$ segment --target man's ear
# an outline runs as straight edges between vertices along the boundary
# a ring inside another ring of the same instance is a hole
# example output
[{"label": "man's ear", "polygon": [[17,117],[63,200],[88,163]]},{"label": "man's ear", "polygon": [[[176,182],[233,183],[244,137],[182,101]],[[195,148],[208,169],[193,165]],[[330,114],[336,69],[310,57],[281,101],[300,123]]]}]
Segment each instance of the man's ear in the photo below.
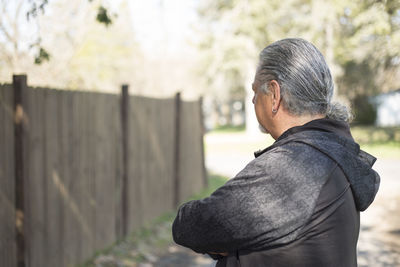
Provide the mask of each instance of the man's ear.
[{"label": "man's ear", "polygon": [[281,100],[281,91],[279,83],[275,80],[271,80],[270,83],[270,93],[271,91],[273,109],[277,111],[279,108]]}]

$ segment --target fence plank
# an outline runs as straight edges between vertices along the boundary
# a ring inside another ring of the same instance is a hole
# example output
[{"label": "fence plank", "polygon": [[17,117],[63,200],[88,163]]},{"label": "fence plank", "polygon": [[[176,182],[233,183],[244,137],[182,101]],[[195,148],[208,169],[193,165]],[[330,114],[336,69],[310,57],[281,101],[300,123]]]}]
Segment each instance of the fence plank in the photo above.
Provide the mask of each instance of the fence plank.
[{"label": "fence plank", "polygon": [[181,109],[181,97],[180,93],[177,93],[175,97],[175,127],[174,132],[175,136],[174,143],[175,147],[174,148],[174,190],[174,207],[177,207],[179,205],[181,192],[181,187],[180,166],[180,160],[181,153],[180,148],[181,142],[180,138],[181,132],[181,116],[182,118]]},{"label": "fence plank", "polygon": [[15,174],[15,163],[14,146],[13,95],[13,89],[11,85],[0,85],[0,169],[0,249],[0,266],[16,266],[16,251],[15,228]]},{"label": "fence plank", "polygon": [[86,255],[90,256],[90,252],[96,250],[96,236],[95,232],[97,223],[96,218],[96,205],[97,207],[96,198],[96,179],[97,169],[96,162],[98,161],[98,157],[96,140],[95,127],[96,115],[98,111],[97,106],[94,100],[93,95],[87,93],[88,108],[87,113],[87,123],[88,151],[87,149],[88,155],[87,161],[88,165],[88,192],[89,200],[87,208],[88,208],[88,222],[90,226],[89,230],[91,238],[88,244],[88,250]]},{"label": "fence plank", "polygon": [[[102,240],[100,244],[110,244],[116,240],[115,223],[116,219],[115,206],[115,192],[116,194],[115,181],[116,177],[114,177],[112,171],[115,167],[112,154],[113,148],[113,143],[112,143],[115,130],[112,126],[113,112],[112,108],[114,101],[119,101],[112,95],[103,95],[102,102],[99,106],[101,109],[101,116],[99,132],[100,138],[99,142],[103,144],[101,152],[101,165],[103,168],[102,172],[101,170],[102,178],[101,188],[97,192],[97,196],[104,211],[99,213],[97,219],[102,222],[102,226],[99,230],[102,234]],[[114,193],[110,194],[105,194],[109,190]]]},{"label": "fence plank", "polygon": [[[114,207],[116,219],[115,224],[115,229],[116,239],[119,240],[123,238],[121,226],[122,212],[122,202],[122,163],[122,130],[120,108],[120,99],[118,95],[114,99],[112,107],[112,116],[110,120],[111,125],[110,127],[114,130],[114,134],[111,141],[112,148],[111,153],[112,159],[114,163],[112,173],[111,175],[114,179],[115,192],[114,199]],[[129,230],[129,225],[127,227]]]},{"label": "fence plank", "polygon": [[128,221],[128,232],[131,232],[139,227],[142,223],[142,216],[137,216],[143,214],[142,207],[142,183],[145,178],[144,173],[144,166],[141,164],[144,159],[144,153],[143,149],[144,145],[141,141],[144,130],[142,126],[144,118],[142,114],[145,113],[143,102],[144,98],[139,97],[129,96],[129,112],[128,110],[129,117],[129,147],[122,147],[122,149],[128,149],[130,156],[128,165],[130,165],[129,171],[128,192],[129,209],[128,214],[129,214]]},{"label": "fence plank", "polygon": [[129,108],[129,89],[128,85],[123,85],[121,88],[121,108],[122,146],[127,149],[122,149],[122,193],[121,199],[122,209],[122,218],[121,222],[122,222],[121,228],[123,236],[127,235],[128,231],[129,206],[128,197],[128,190],[129,186],[128,186],[130,174],[129,169],[129,157],[130,153],[129,148],[130,148],[129,143],[129,128],[130,122],[128,118]]},{"label": "fence plank", "polygon": [[75,250],[74,246],[75,230],[72,226],[75,220],[74,221],[73,211],[76,204],[74,197],[74,186],[75,180],[72,175],[73,171],[73,163],[70,159],[74,157],[73,145],[72,147],[73,116],[73,105],[72,101],[73,97],[73,92],[61,91],[59,108],[61,112],[59,117],[60,131],[59,142],[61,150],[60,158],[59,159],[62,167],[60,171],[61,172],[60,176],[61,186],[60,194],[63,213],[63,223],[60,225],[61,237],[63,241],[62,248],[62,266],[67,266],[74,263],[74,254]]},{"label": "fence plank", "polygon": [[28,88],[24,94],[25,98],[24,104],[28,121],[28,134],[25,140],[27,149],[24,161],[26,166],[25,179],[25,215],[27,254],[27,266],[45,266],[45,252],[42,247],[45,246],[44,234],[45,230],[45,205],[46,198],[44,192],[44,152],[43,148],[44,136],[44,129],[42,124],[44,114],[43,110],[44,106],[44,91],[40,89],[36,89]]},{"label": "fence plank", "polygon": [[83,92],[76,92],[74,99],[73,119],[74,123],[73,139],[74,141],[73,145],[74,151],[74,164],[71,166],[75,166],[74,179],[74,193],[75,204],[72,211],[74,215],[73,216],[74,219],[72,223],[75,229],[77,237],[75,240],[75,254],[76,262],[80,262],[85,259],[82,252],[83,243],[85,239],[85,223],[83,215],[83,209],[82,204],[84,200],[84,196],[83,181],[84,177],[83,172],[83,152],[85,148],[83,141],[83,127],[82,125],[86,122],[83,122],[84,111]]},{"label": "fence plank", "polygon": [[95,235],[96,241],[96,249],[101,249],[104,244],[112,243],[115,239],[115,221],[116,215],[114,211],[114,206],[115,206],[113,194],[107,193],[105,192],[115,192],[114,184],[115,179],[110,171],[111,169],[112,160],[110,157],[110,153],[112,150],[112,146],[111,142],[114,129],[111,128],[111,119],[113,115],[110,105],[114,99],[113,96],[104,94],[99,94],[95,103],[96,107],[94,110],[96,113],[94,120],[95,124],[93,129],[95,131],[93,136],[96,141],[96,160],[95,164],[96,172],[95,180],[96,190],[96,196],[95,200],[96,206],[96,215],[95,219],[96,223]]},{"label": "fence plank", "polygon": [[199,141],[201,140],[201,120],[199,111],[199,102],[183,102],[181,108],[182,117],[181,119],[180,158],[179,175],[180,179],[180,202],[202,189],[204,185],[204,181],[203,172],[204,174],[202,159],[202,145]]},{"label": "fence plank", "polygon": [[62,189],[61,172],[59,158],[60,151],[59,142],[60,131],[59,118],[59,99],[60,92],[53,90],[48,90],[46,93],[46,144],[46,174],[48,203],[47,210],[47,217],[46,219],[48,232],[47,233],[47,240],[48,266],[59,266],[62,255],[60,244],[62,242],[60,232],[60,225],[62,225],[62,200],[60,196],[60,192]]},{"label": "fence plank", "polygon": [[198,101],[199,122],[198,120],[199,127],[199,139],[201,159],[202,166],[203,186],[206,187],[208,186],[208,181],[207,172],[205,164],[204,137],[205,132],[204,121],[203,102],[203,97],[199,97],[201,98]]},{"label": "fence plank", "polygon": [[81,144],[82,146],[81,153],[82,174],[81,179],[82,197],[81,202],[82,214],[82,219],[81,226],[83,229],[82,245],[81,249],[82,253],[82,257],[86,259],[92,250],[93,244],[93,237],[91,227],[93,226],[92,221],[92,216],[91,207],[94,201],[92,195],[92,182],[91,163],[90,165],[91,157],[91,152],[92,152],[90,130],[91,124],[90,120],[91,110],[92,109],[90,96],[86,91],[82,96],[81,101],[82,99],[81,130],[82,130],[81,135],[82,140]]},{"label": "fence plank", "polygon": [[27,77],[24,75],[13,75],[14,108],[15,113],[14,128],[15,137],[14,138],[15,172],[15,200],[16,216],[17,260],[19,266],[25,266],[25,242],[24,215],[25,209],[24,205],[25,203],[24,199],[25,195],[24,188],[24,173],[26,166],[25,167],[26,149],[25,143],[26,129],[26,107],[24,102],[27,98],[22,94],[26,93],[27,81]]}]

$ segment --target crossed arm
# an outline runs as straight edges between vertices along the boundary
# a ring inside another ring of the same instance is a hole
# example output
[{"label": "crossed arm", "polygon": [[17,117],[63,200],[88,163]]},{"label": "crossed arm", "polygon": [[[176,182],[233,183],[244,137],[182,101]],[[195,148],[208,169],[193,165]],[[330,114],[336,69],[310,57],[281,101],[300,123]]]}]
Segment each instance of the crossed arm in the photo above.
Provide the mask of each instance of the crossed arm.
[{"label": "crossed arm", "polygon": [[[274,246],[287,243],[295,239],[298,232],[312,214],[313,206],[318,196],[320,185],[305,182],[308,178],[299,172],[309,170],[303,167],[303,162],[292,161],[291,168],[280,166],[279,161],[272,161],[271,163],[259,162],[252,162],[240,173],[208,197],[200,200],[189,201],[180,207],[172,228],[174,241],[178,244],[190,248],[196,252],[225,256],[229,253],[234,253],[240,250],[253,251],[262,250]],[[273,165],[278,171],[274,171],[269,165]]]}]

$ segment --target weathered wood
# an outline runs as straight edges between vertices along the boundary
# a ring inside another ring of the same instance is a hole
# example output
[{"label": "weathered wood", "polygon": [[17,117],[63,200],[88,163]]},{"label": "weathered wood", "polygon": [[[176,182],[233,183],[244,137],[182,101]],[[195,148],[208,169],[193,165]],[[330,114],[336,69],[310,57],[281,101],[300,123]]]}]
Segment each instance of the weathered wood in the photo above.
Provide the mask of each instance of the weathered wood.
[{"label": "weathered wood", "polygon": [[60,237],[62,241],[60,248],[62,252],[62,259],[60,259],[60,265],[67,266],[74,263],[74,256],[72,253],[74,250],[74,239],[73,241],[74,233],[74,228],[71,227],[73,215],[72,211],[75,204],[75,201],[73,193],[73,183],[75,182],[72,176],[72,167],[70,164],[70,157],[73,156],[71,134],[73,120],[72,116],[72,96],[73,92],[65,91],[60,91],[59,108],[60,112],[59,119],[60,130],[59,135],[59,145],[60,149],[59,160],[61,166],[60,171],[60,177],[61,187],[59,193],[62,210],[62,222],[59,229],[60,231]]},{"label": "weathered wood", "polygon": [[93,98],[93,95],[88,93],[87,95],[88,103],[87,119],[88,133],[87,132],[88,140],[88,166],[89,174],[88,179],[89,190],[88,190],[90,198],[88,204],[88,215],[89,213],[88,221],[88,225],[90,236],[90,242],[88,242],[88,250],[86,254],[86,258],[91,256],[91,252],[96,250],[96,231],[95,233],[96,227],[96,179],[97,169],[96,162],[98,161],[97,148],[97,144],[95,138],[95,119],[97,111],[97,106],[95,103],[95,98]]},{"label": "weathered wood", "polygon": [[96,195],[95,198],[95,207],[96,213],[95,222],[95,249],[97,250],[103,248],[103,244],[108,244],[114,242],[116,237],[114,232],[116,215],[115,212],[115,198],[113,192],[115,195],[115,177],[112,176],[112,168],[110,165],[114,162],[111,157],[112,147],[112,143],[114,131],[112,127],[112,120],[114,116],[112,113],[112,102],[117,100],[113,96],[104,94],[98,94],[96,99],[94,111],[97,116],[93,116],[94,124],[94,130],[93,137],[96,141],[95,156],[94,154],[96,171],[95,180]]},{"label": "weathered wood", "polygon": [[15,166],[14,143],[14,114],[13,91],[12,85],[0,85],[0,169],[0,266],[16,266],[17,259],[16,254],[15,223]]},{"label": "weathered wood", "polygon": [[[117,192],[115,185],[116,176],[114,176],[114,169],[116,164],[114,150],[114,138],[116,130],[113,126],[113,121],[115,117],[115,113],[114,106],[119,103],[119,97],[109,94],[110,95],[103,94],[103,101],[100,107],[102,107],[102,114],[99,131],[100,135],[100,141],[103,145],[101,152],[102,157],[101,158],[102,163],[100,163],[104,168],[102,172],[102,180],[101,187],[97,192],[97,198],[100,199],[101,203],[105,212],[100,214],[101,218],[97,220],[102,220],[102,228],[98,231],[102,231],[102,243],[99,245],[112,243],[118,238],[115,231],[116,215],[117,217],[115,206],[115,196]],[[108,191],[113,192],[109,194],[104,193]],[[118,116],[120,114],[116,112]]]},{"label": "weathered wood", "polygon": [[47,231],[47,248],[46,248],[48,256],[47,261],[48,266],[57,266],[62,259],[61,243],[62,241],[61,229],[63,213],[62,197],[60,195],[64,188],[63,182],[61,176],[62,175],[60,157],[61,149],[59,140],[61,133],[60,119],[59,117],[61,113],[59,109],[60,101],[60,92],[56,90],[48,90],[46,93],[46,143],[46,174],[48,203],[47,208],[47,223],[46,227]]},{"label": "weathered wood", "polygon": [[191,196],[203,188],[204,184],[202,154],[202,148],[200,141],[201,132],[200,127],[200,114],[199,114],[197,102],[183,102],[181,106],[181,122],[180,154],[179,176],[180,178],[180,197],[181,201]]},{"label": "weathered wood", "polygon": [[17,253],[17,263],[19,267],[25,266],[25,247],[24,224],[24,166],[24,155],[25,151],[24,142],[24,138],[26,125],[24,120],[26,114],[23,105],[23,94],[27,86],[27,79],[26,75],[13,75],[14,101],[15,123],[14,127],[15,157],[15,196],[16,218]]},{"label": "weathered wood", "polygon": [[74,131],[76,118],[74,117],[75,103],[74,104],[75,96],[75,92],[65,92],[63,95],[62,105],[58,108],[62,109],[62,113],[60,118],[62,127],[61,139],[62,153],[61,161],[63,166],[62,173],[62,178],[64,189],[60,193],[62,198],[63,212],[64,217],[62,230],[63,234],[63,265],[67,266],[75,263],[76,241],[78,238],[76,230],[80,226],[76,223],[77,221],[74,212],[77,206],[75,195],[75,183],[76,165],[75,158]]},{"label": "weathered wood", "polygon": [[81,226],[83,229],[83,235],[81,239],[82,243],[82,257],[87,258],[90,254],[93,248],[94,239],[92,226],[94,226],[93,213],[93,208],[92,207],[94,203],[93,194],[93,183],[92,154],[93,142],[91,134],[92,121],[92,100],[90,95],[87,91],[82,94],[82,126],[82,155],[81,160],[83,171],[82,177],[81,178],[82,184],[81,184],[83,192],[81,205],[82,209],[81,218],[82,216]]},{"label": "weathered wood", "polygon": [[145,114],[143,102],[144,98],[131,96],[129,98],[129,147],[124,149],[129,149],[131,152],[128,164],[130,165],[129,172],[130,180],[128,186],[128,200],[129,204],[128,225],[128,231],[131,232],[139,227],[143,221],[142,211],[143,185],[145,177],[144,174],[145,167],[142,163],[144,160],[144,145],[141,138],[144,134],[144,130],[142,126],[143,122],[142,119],[145,119],[142,114]]},{"label": "weathered wood", "polygon": [[44,182],[44,152],[43,148],[44,144],[43,120],[44,112],[44,90],[28,88],[25,94],[25,109],[29,115],[29,135],[25,138],[27,150],[25,152],[25,178],[24,182],[25,188],[25,218],[26,240],[27,250],[26,248],[27,266],[45,266],[45,262],[46,254],[43,248],[45,245],[44,234],[45,230],[45,208],[46,202]]},{"label": "weathered wood", "polygon": [[75,197],[74,198],[76,204],[73,209],[73,216],[74,220],[73,224],[76,229],[76,233],[77,237],[75,240],[76,249],[75,247],[75,254],[74,254],[76,258],[75,262],[80,262],[85,259],[82,252],[83,248],[83,243],[85,239],[85,229],[83,213],[84,213],[83,207],[85,191],[83,187],[84,172],[83,171],[84,166],[83,161],[84,154],[83,152],[85,149],[83,139],[84,134],[83,129],[83,124],[86,124],[83,120],[85,109],[85,105],[82,92],[76,92],[74,100],[75,105],[73,114],[74,120],[74,130],[73,134],[74,142],[75,173],[74,186]]},{"label": "weathered wood", "polygon": [[111,140],[109,140],[112,147],[110,155],[112,159],[113,163],[112,165],[111,176],[114,180],[113,184],[115,189],[113,199],[115,214],[115,219],[114,232],[117,240],[119,240],[123,237],[121,228],[122,208],[121,210],[122,202],[121,194],[122,190],[122,132],[120,111],[120,97],[118,94],[114,99],[112,107],[112,116],[110,120],[111,125],[110,127],[114,130],[114,134]]},{"label": "weathered wood", "polygon": [[175,143],[174,152],[174,187],[175,191],[174,198],[174,207],[178,206],[181,200],[180,195],[181,195],[180,188],[180,184],[181,180],[180,173],[179,168],[180,170],[180,162],[181,158],[180,155],[181,145],[180,147],[181,141],[181,97],[180,92],[178,92],[175,97],[175,134],[174,145]]},{"label": "weathered wood", "polygon": [[126,236],[128,232],[128,226],[129,210],[128,203],[129,169],[129,120],[128,116],[129,112],[129,89],[128,85],[123,85],[121,88],[121,116],[122,138],[122,173],[122,201],[121,199],[122,205],[122,225],[121,227],[123,236]]},{"label": "weathered wood", "polygon": [[204,122],[203,103],[203,97],[200,97],[199,102],[198,100],[199,112],[199,119],[198,123],[200,124],[200,129],[199,133],[200,137],[200,141],[199,141],[201,149],[201,158],[202,168],[203,174],[202,172],[204,187],[207,187],[208,185],[208,177],[206,168],[205,163],[206,162],[205,158],[205,154],[204,149],[205,149],[204,144],[204,137],[205,131]]},{"label": "weathered wood", "polygon": [[42,153],[43,153],[42,166],[42,183],[43,201],[44,207],[43,218],[44,222],[43,229],[44,227],[43,236],[43,243],[44,257],[42,260],[43,265],[47,267],[49,258],[48,254],[49,252],[48,248],[50,243],[49,238],[50,240],[50,235],[48,230],[49,216],[49,206],[51,205],[50,201],[49,185],[48,162],[48,156],[49,158],[48,149],[48,142],[47,144],[48,136],[48,126],[49,122],[47,120],[47,115],[49,110],[48,105],[48,99],[49,89],[43,89],[43,100],[42,102],[43,114],[42,118],[43,122],[41,129],[43,134]]}]

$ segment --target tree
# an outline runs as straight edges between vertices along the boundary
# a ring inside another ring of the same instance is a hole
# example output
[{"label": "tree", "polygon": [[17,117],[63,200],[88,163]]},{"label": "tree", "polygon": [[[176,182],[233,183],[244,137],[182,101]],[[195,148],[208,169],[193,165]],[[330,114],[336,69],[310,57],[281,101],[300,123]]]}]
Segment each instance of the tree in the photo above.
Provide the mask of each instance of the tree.
[{"label": "tree", "polygon": [[[212,75],[206,77],[207,83],[215,90],[222,90],[215,85],[217,80],[230,80],[229,73],[243,73],[245,77],[236,76],[237,80],[232,82],[237,86],[241,85],[244,89],[251,79],[244,68],[255,64],[258,55],[248,51],[251,49],[258,52],[268,44],[279,39],[290,37],[301,37],[313,42],[324,54],[332,70],[339,93],[344,96],[352,102],[360,95],[370,95],[396,88],[400,86],[399,72],[400,68],[400,57],[399,53],[400,41],[400,2],[393,0],[380,1],[364,0],[349,1],[343,0],[326,1],[310,0],[272,0],[267,2],[260,0],[215,0],[203,2],[199,9],[199,15],[207,26],[200,49],[211,54],[207,63],[203,65],[204,71],[211,69]],[[232,85],[228,82],[229,89],[227,95],[231,95]],[[241,40],[239,45],[232,47],[233,42],[237,42]],[[236,54],[244,56],[231,58]]]},{"label": "tree", "polygon": [[[11,66],[18,71],[21,58],[29,55],[32,57],[35,64],[41,64],[46,61],[49,61],[51,57],[50,53],[42,46],[42,35],[40,21],[41,17],[45,14],[45,11],[48,7],[48,0],[18,0],[14,1],[2,0],[0,2],[1,13],[0,22],[0,43],[3,49],[2,59],[7,60],[7,65]],[[109,26],[112,22],[112,17],[100,1],[87,0],[97,7],[97,11],[96,20],[100,23]]]},{"label": "tree", "polygon": [[87,29],[79,45],[69,59],[67,67],[71,76],[66,86],[73,89],[77,88],[84,89],[82,88],[93,90],[98,88],[109,91],[119,91],[119,85],[128,82],[132,84],[134,80],[140,79],[138,69],[140,69],[139,65],[143,60],[140,50],[133,37],[133,31],[130,22],[130,15],[127,1],[123,1],[119,9],[120,11],[119,15],[109,27],[105,28],[98,23],[90,20],[87,24]]},{"label": "tree", "polygon": [[[122,2],[121,14],[117,17],[113,17],[113,22],[106,27],[97,21],[98,9],[94,2],[75,0],[60,0],[48,3],[45,8],[46,13],[34,17],[34,21],[26,20],[26,15],[30,7],[25,0],[15,2],[19,7],[18,12],[9,12],[16,9],[17,5],[11,6],[6,2],[2,2],[2,7],[8,11],[7,16],[1,18],[4,22],[6,18],[13,27],[6,26],[10,31],[11,39],[0,38],[0,45],[6,48],[0,50],[0,57],[7,60],[0,60],[0,80],[9,81],[13,73],[24,73],[28,74],[30,84],[35,85],[76,89],[118,90],[121,83],[129,82],[136,74],[132,65],[139,56],[139,50],[135,42],[130,26],[129,10],[126,1]],[[42,62],[38,65],[32,60],[37,52],[46,53],[51,56],[51,60]],[[40,50],[30,44],[40,35]],[[101,64],[101,58],[108,60]]]}]

